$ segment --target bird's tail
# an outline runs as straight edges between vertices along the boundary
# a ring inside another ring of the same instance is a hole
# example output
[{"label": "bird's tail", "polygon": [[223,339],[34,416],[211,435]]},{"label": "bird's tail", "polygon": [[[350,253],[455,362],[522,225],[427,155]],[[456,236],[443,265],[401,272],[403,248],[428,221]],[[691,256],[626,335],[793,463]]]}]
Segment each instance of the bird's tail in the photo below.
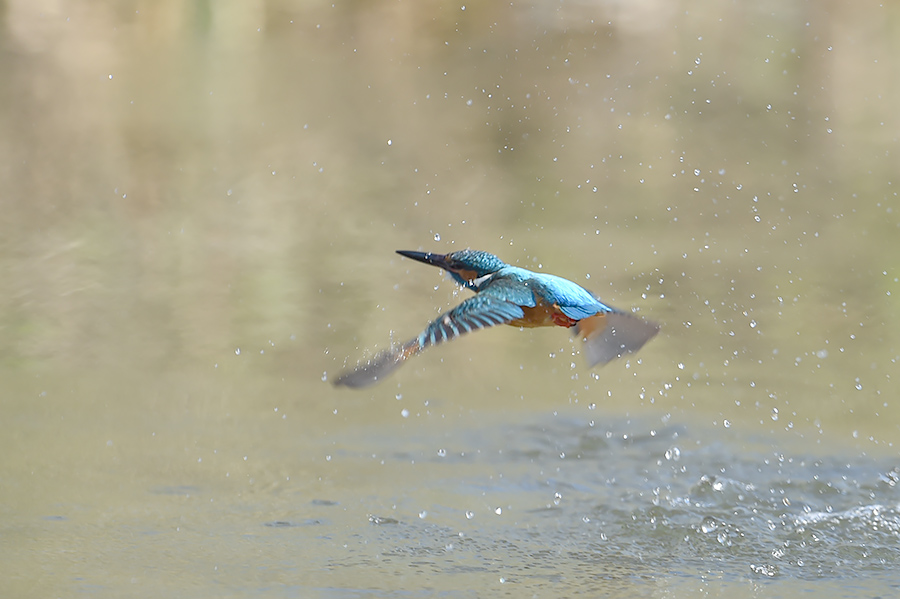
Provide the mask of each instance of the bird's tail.
[{"label": "bird's tail", "polygon": [[424,348],[419,339],[415,338],[403,344],[394,346],[376,354],[373,358],[360,364],[353,370],[343,374],[333,381],[333,385],[354,388],[365,387],[375,383],[389,375],[402,365],[407,359],[420,353]]},{"label": "bird's tail", "polygon": [[624,312],[614,311],[598,313],[588,318],[580,320],[575,326],[575,333],[583,339],[586,359],[590,367],[606,363],[627,353],[635,352],[659,332],[659,325]]}]

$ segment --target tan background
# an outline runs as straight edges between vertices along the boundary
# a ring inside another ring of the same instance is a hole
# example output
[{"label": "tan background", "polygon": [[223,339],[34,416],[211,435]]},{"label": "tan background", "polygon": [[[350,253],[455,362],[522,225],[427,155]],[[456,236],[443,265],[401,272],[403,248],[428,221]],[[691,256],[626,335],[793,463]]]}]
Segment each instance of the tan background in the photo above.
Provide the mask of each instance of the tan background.
[{"label": "tan background", "polygon": [[[849,587],[878,593],[898,583],[896,463],[900,271],[900,41],[898,7],[874,2],[571,2],[454,4],[437,2],[67,2],[10,0],[0,3],[0,532],[0,572],[13,596],[369,596],[594,595],[649,596],[842,594]],[[333,389],[326,379],[391,341],[407,339],[464,295],[436,270],[401,259],[394,249],[447,251],[466,247],[490,250],[512,264],[570,277],[611,303],[662,323],[662,333],[637,356],[589,372],[565,330],[490,330],[426,353],[379,386],[360,392]]]}]

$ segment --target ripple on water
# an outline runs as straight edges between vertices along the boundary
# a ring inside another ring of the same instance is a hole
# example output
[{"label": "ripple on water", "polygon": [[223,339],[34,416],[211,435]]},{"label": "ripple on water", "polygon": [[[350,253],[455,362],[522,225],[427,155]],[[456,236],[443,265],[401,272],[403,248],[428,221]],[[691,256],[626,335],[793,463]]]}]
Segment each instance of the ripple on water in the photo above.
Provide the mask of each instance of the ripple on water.
[{"label": "ripple on water", "polygon": [[[401,525],[377,528],[379,547],[394,560],[441,556],[432,565],[433,573],[482,572],[536,588],[562,578],[590,594],[613,580],[633,582],[665,573],[677,577],[714,576],[721,580],[838,580],[872,576],[892,579],[900,563],[900,497],[892,464],[825,455],[787,458],[773,447],[742,440],[704,444],[703,437],[682,426],[652,430],[630,421],[603,429],[559,418],[547,424],[470,430],[439,440],[423,437],[421,451],[409,451],[399,458],[398,468],[409,466],[411,457],[429,464],[419,482],[407,482],[397,512],[371,522]],[[465,459],[440,459],[433,450],[437,446]],[[670,459],[677,445],[678,459]],[[475,512],[491,517],[471,517]]]}]

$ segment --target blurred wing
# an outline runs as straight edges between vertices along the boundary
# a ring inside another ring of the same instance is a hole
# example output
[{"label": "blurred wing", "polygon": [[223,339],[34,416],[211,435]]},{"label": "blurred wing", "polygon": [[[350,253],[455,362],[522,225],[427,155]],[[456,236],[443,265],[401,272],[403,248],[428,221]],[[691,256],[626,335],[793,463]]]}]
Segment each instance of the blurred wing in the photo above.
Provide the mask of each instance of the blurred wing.
[{"label": "blurred wing", "polygon": [[416,353],[415,346],[417,339],[403,345],[390,348],[383,351],[364,363],[360,363],[354,370],[346,372],[333,381],[334,386],[346,386],[352,388],[359,388],[368,386],[386,377],[399,367],[407,358]]},{"label": "blurred wing", "polygon": [[522,308],[514,303],[500,299],[489,293],[471,297],[429,324],[419,336],[402,345],[387,349],[368,361],[359,365],[353,370],[341,375],[334,381],[335,385],[356,388],[364,387],[375,383],[389,375],[409,358],[419,353],[428,347],[452,340],[466,333],[516,320],[524,316]]},{"label": "blurred wing", "polygon": [[659,331],[659,325],[624,312],[613,311],[611,312],[600,312],[590,317],[580,320],[575,327],[576,334],[582,338],[585,344],[584,349],[586,358],[590,367],[606,363],[627,353],[636,352]]}]

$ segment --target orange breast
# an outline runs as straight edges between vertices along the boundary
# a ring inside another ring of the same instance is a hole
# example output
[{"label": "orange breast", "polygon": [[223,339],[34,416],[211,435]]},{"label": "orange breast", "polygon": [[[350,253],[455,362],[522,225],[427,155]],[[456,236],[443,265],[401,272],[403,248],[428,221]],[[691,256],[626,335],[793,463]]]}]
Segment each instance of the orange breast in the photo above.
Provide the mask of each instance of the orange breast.
[{"label": "orange breast", "polygon": [[578,322],[568,317],[562,312],[557,304],[546,304],[540,303],[534,307],[521,307],[524,313],[524,317],[507,323],[512,326],[523,327],[528,327],[557,326],[570,327],[575,325]]}]

